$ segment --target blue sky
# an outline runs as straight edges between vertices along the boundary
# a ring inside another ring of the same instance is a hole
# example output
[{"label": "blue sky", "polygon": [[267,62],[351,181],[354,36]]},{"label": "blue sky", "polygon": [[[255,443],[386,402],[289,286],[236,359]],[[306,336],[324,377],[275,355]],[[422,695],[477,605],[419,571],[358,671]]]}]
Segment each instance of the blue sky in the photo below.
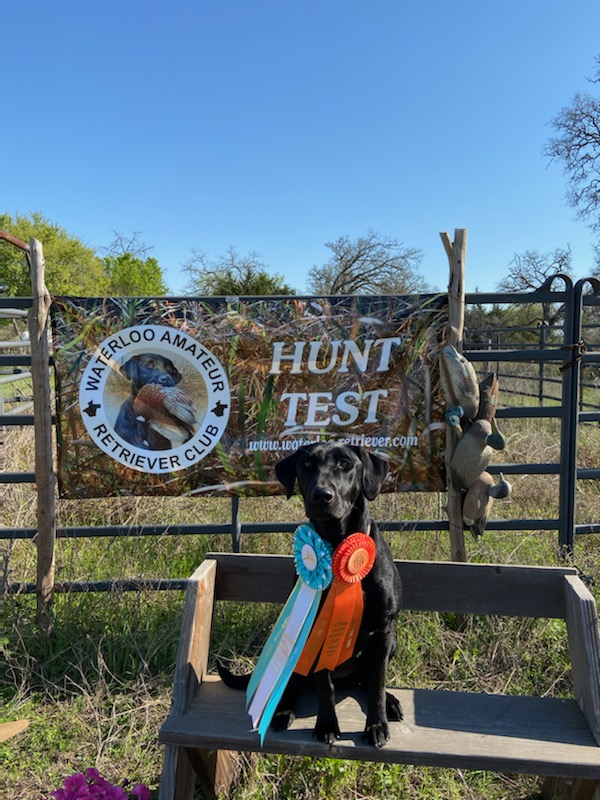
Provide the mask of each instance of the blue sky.
[{"label": "blue sky", "polygon": [[36,209],[95,248],[109,244],[115,231],[139,234],[154,249],[172,293],[182,293],[186,279],[181,267],[196,247],[216,256],[232,245],[242,253],[258,250],[267,265],[302,293],[307,269],[328,259],[325,243],[344,235],[356,237],[372,229],[423,250],[423,275],[441,290],[447,285],[448,267],[438,232],[468,228],[467,291],[494,289],[515,254],[532,248],[545,253],[570,244],[577,276],[592,272],[592,236],[564,202],[565,181],[559,165],[549,166],[541,151],[551,132],[548,122],[578,91],[586,91],[600,45],[600,2],[594,0],[508,0],[501,3],[470,0],[212,0],[101,0],[25,0],[3,4],[0,57],[3,79],[0,188],[0,211],[25,213]]}]

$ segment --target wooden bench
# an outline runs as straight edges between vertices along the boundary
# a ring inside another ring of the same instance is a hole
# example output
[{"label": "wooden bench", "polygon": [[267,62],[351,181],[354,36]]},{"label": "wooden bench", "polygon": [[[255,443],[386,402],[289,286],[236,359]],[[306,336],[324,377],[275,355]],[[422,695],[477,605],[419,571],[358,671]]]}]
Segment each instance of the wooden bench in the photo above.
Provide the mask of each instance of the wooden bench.
[{"label": "wooden bench", "polygon": [[214,600],[284,603],[296,580],[292,557],[269,555],[210,554],[190,578],[186,595],[170,712],[160,731],[159,740],[166,745],[159,800],[192,800],[196,778],[208,793],[229,791],[236,751],[339,758],[553,776],[546,780],[544,796],[572,800],[600,799],[600,647],[595,600],[574,569],[431,562],[396,562],[404,586],[404,608],[413,610],[566,619],[572,665],[575,700],[417,689],[390,689],[399,697],[406,718],[392,725],[392,739],[380,751],[363,744],[361,736],[365,720],[359,695],[341,697],[337,708],[343,737],[331,747],[312,738],[317,700],[308,693],[291,728],[283,732],[268,731],[262,749],[246,712],[244,693],[230,689],[207,671]]}]

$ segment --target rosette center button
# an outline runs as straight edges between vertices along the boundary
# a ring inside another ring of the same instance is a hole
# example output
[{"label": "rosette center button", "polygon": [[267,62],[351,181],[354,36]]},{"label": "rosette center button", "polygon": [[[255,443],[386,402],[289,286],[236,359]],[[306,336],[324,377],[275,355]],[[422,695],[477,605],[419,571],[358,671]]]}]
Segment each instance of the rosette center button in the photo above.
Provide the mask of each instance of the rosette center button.
[{"label": "rosette center button", "polygon": [[303,544],[301,551],[301,557],[303,564],[308,571],[312,572],[316,569],[317,565],[317,556],[315,551],[312,546],[308,544]]}]

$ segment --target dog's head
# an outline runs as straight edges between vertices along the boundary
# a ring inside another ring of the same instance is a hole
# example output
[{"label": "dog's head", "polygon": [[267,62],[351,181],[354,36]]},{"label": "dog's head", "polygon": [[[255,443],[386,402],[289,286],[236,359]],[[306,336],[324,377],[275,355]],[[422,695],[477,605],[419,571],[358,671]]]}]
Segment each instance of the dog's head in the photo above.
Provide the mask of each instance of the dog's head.
[{"label": "dog's head", "polygon": [[133,394],[137,393],[140,388],[148,384],[155,383],[165,387],[174,386],[180,382],[182,376],[169,358],[153,353],[145,353],[132,357],[121,366],[121,372],[131,381]]},{"label": "dog's head", "polygon": [[359,447],[329,442],[302,447],[275,465],[276,476],[284,487],[288,498],[293,494],[296,480],[304,500],[305,510],[309,519],[322,522],[343,520],[366,499],[373,500],[378,495],[388,471],[387,462]]}]

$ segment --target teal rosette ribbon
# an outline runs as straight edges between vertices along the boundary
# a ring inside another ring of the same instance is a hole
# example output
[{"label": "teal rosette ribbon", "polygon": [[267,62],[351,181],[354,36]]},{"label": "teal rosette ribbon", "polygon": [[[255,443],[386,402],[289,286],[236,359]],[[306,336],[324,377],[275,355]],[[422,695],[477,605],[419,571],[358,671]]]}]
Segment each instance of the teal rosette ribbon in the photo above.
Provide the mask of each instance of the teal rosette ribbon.
[{"label": "teal rosette ribbon", "polygon": [[297,574],[304,583],[314,590],[321,591],[329,587],[333,579],[332,558],[334,550],[332,546],[321,538],[311,524],[302,524],[296,530],[294,540],[294,557]]},{"label": "teal rosette ribbon", "polygon": [[304,523],[296,530],[294,540],[294,558],[298,579],[262,651],[246,691],[246,706],[251,717],[253,728],[259,732],[261,745],[285,688],[303,650],[317,614],[322,592],[329,587],[333,579],[332,559],[333,548],[320,537],[312,525]]}]

